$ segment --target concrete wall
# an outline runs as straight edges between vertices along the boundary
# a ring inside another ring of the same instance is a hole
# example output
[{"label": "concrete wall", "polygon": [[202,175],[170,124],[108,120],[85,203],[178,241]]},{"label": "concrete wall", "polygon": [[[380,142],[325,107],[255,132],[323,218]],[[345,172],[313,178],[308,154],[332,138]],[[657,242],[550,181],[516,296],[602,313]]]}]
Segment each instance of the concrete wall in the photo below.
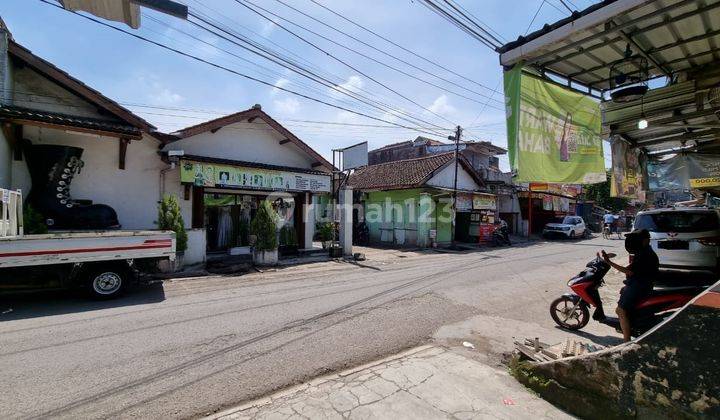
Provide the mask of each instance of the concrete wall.
[{"label": "concrete wall", "polygon": [[210,131],[176,141],[165,146],[164,150],[183,150],[186,155],[195,155],[241,161],[262,163],[308,169],[318,169],[311,166],[316,160],[292,143],[279,144],[285,138],[261,120],[257,118],[253,123],[241,122],[224,127],[214,133]]},{"label": "concrete wall", "polygon": [[[451,163],[434,175],[426,184],[430,186],[453,189],[454,188],[455,170],[455,165],[453,160]],[[474,191],[480,189],[480,187],[462,166],[458,164],[457,183],[457,188],[460,190]]]},{"label": "concrete wall", "polygon": [[697,298],[673,317],[635,341],[587,355],[532,365],[520,364],[514,368],[517,378],[549,401],[582,418],[599,419],[630,418],[720,419],[720,355],[718,351],[718,338],[720,334],[720,281],[714,287]]},{"label": "concrete wall", "polygon": [[[365,201],[365,213],[371,242],[378,243],[391,243],[406,246],[418,246],[423,247],[429,245],[428,231],[432,229],[437,230],[437,243],[444,243],[451,242],[451,223],[438,220],[446,205],[431,193],[428,198],[433,204],[423,204],[422,200],[424,189],[410,189],[406,190],[396,190],[369,192]],[[420,218],[426,210],[429,210],[429,220],[425,221]],[[379,209],[379,214],[371,215],[372,208]]]}]

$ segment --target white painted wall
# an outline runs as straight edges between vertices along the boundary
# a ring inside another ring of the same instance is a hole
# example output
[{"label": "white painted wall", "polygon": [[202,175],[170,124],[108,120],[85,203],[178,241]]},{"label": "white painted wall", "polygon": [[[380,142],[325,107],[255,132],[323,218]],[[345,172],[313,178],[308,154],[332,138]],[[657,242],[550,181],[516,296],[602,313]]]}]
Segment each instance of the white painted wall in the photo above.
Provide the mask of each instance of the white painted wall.
[{"label": "white painted wall", "polygon": [[[157,218],[157,203],[160,197],[160,171],[168,166],[157,155],[158,141],[148,135],[139,141],[133,141],[128,145],[126,159],[126,169],[121,171],[118,167],[119,150],[118,139],[107,137],[93,137],[52,129],[24,126],[24,136],[35,144],[55,144],[80,147],[84,149],[82,157],[85,165],[81,173],[73,179],[70,191],[74,199],[89,199],[96,203],[108,204],[116,210],[123,229],[149,229],[156,228],[155,222]],[[25,161],[13,162],[12,188],[21,188],[26,195],[30,192],[31,182]],[[182,193],[179,181],[179,170],[166,174],[166,193],[177,194],[182,204]],[[188,225],[190,216],[183,214]],[[174,172],[176,181],[170,181]]]},{"label": "white painted wall", "polygon": [[[454,161],[451,161],[448,165],[433,176],[426,184],[431,186],[443,188],[448,188],[452,189],[454,187],[455,167]],[[458,169],[457,188],[463,190],[479,190],[480,186],[476,183],[470,174],[460,165],[458,165]]]},{"label": "white painted wall", "polygon": [[214,133],[209,131],[190,137],[173,142],[165,146],[164,150],[183,150],[186,155],[195,155],[225,159],[269,164],[299,168],[312,169],[312,164],[316,161],[292,143],[282,144],[278,143],[285,138],[260,119],[256,119],[252,124],[245,121],[229,125]]}]

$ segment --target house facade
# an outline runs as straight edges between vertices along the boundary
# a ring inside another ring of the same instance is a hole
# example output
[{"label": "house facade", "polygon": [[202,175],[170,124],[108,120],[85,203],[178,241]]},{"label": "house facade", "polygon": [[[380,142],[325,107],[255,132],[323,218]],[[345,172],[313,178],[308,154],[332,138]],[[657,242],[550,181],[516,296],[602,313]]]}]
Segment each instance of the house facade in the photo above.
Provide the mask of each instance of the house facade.
[{"label": "house facade", "polygon": [[[315,214],[302,214],[303,208],[329,193],[332,167],[325,159],[257,107],[169,134],[160,133],[148,122],[17,43],[0,21],[0,127],[0,187],[21,191],[51,229],[156,229],[158,202],[166,195],[177,196],[189,236],[185,262],[190,264],[204,261],[208,250],[225,249],[237,241],[240,226],[233,223],[238,212],[250,217],[259,199],[272,199],[301,247],[312,243]],[[107,220],[96,227],[74,221],[98,219],[99,214]]]},{"label": "house facade", "polygon": [[[371,165],[357,169],[350,177],[348,183],[359,196],[363,211],[362,218],[369,230],[369,238],[372,243],[414,247],[427,247],[448,245],[454,237],[459,242],[479,242],[496,219],[496,200],[494,195],[489,194],[469,162],[462,156],[456,161],[453,152]],[[455,171],[457,165],[457,211],[453,213],[453,193],[455,186]]]}]

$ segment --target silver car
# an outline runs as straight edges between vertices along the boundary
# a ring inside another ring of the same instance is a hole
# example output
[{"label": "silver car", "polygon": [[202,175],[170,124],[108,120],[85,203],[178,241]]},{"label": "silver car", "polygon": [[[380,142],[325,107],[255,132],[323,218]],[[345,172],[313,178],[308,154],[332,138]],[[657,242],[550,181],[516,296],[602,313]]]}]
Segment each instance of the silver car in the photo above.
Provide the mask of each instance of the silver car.
[{"label": "silver car", "polygon": [[718,210],[705,208],[670,208],[639,212],[635,218],[634,229],[647,229],[650,233],[652,247],[659,257],[661,267],[666,268],[717,272],[720,255],[720,214]]}]

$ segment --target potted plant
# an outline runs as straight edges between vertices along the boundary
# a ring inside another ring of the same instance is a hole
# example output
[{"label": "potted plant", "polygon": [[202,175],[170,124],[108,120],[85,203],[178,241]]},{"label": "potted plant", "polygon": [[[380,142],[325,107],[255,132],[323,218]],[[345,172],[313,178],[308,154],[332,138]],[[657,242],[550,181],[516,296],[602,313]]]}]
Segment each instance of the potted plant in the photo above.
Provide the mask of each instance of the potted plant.
[{"label": "potted plant", "polygon": [[323,249],[327,249],[331,246],[333,237],[333,224],[330,222],[323,222],[317,224],[316,228],[318,232],[318,237],[322,243]]},{"label": "potted plant", "polygon": [[185,228],[179,204],[176,197],[172,195],[166,195],[159,203],[157,224],[159,229],[164,230],[170,230],[175,232],[176,236],[176,258],[174,264],[168,261],[161,261],[160,267],[161,271],[168,272],[179,271],[183,266],[184,253],[187,248],[188,237]]},{"label": "potted plant", "polygon": [[281,256],[293,256],[298,254],[298,247],[297,236],[294,228],[290,226],[283,226],[280,230],[280,246],[279,251]]},{"label": "potted plant", "polygon": [[253,260],[255,264],[262,265],[277,265],[278,257],[277,220],[277,215],[272,207],[271,203],[267,201],[263,201],[258,207],[255,217],[251,222],[250,230],[255,239],[253,253]]}]

